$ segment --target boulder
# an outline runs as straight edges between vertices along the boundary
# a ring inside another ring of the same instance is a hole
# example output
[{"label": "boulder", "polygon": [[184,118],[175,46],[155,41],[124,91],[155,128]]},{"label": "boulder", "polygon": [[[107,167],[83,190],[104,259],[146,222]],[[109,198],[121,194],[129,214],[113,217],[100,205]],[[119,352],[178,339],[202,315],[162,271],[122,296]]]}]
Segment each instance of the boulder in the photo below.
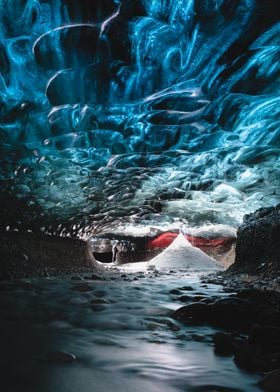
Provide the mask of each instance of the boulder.
[{"label": "boulder", "polygon": [[207,304],[201,303],[192,303],[194,304],[187,305],[180,308],[176,310],[173,314],[173,318],[184,323],[189,324],[194,324],[207,323],[209,319],[209,307]]},{"label": "boulder", "polygon": [[197,324],[202,323],[217,326],[231,330],[242,331],[247,331],[256,322],[258,313],[254,307],[247,301],[231,297],[230,298],[222,299],[216,301],[208,304],[202,302],[194,303],[184,306],[176,310],[173,315],[174,318],[186,324]]},{"label": "boulder", "polygon": [[279,352],[280,350],[280,328],[268,325],[257,325],[253,326],[249,334],[248,340],[251,344],[255,344],[261,347],[264,352]]},{"label": "boulder", "polygon": [[47,358],[48,361],[54,363],[62,363],[60,364],[68,363],[76,362],[77,358],[74,354],[65,352],[55,352],[48,355]]},{"label": "boulder", "polygon": [[266,369],[266,364],[262,357],[262,352],[261,348],[255,345],[247,344],[248,343],[241,345],[236,348],[235,353],[234,359],[237,366],[243,369],[250,371],[262,371]]},{"label": "boulder", "polygon": [[251,305],[248,301],[230,297],[230,298],[221,299],[216,301],[212,304],[208,305],[210,308],[209,316],[209,320],[210,324],[220,326],[231,330],[235,330],[242,331],[246,330],[255,322],[257,315],[256,309]]},{"label": "boulder", "polygon": [[218,332],[214,335],[213,340],[213,341],[215,348],[215,353],[222,356],[233,355],[236,345],[234,337],[231,334],[222,332]]},{"label": "boulder", "polygon": [[268,373],[259,383],[259,385],[263,390],[273,392],[279,392],[280,380],[280,369],[279,369]]},{"label": "boulder", "polygon": [[256,273],[272,272],[276,273],[280,271],[280,203],[278,206],[274,207],[260,209],[253,213],[245,216],[242,224],[239,228],[237,233],[236,254],[235,262],[229,269],[230,272]]}]

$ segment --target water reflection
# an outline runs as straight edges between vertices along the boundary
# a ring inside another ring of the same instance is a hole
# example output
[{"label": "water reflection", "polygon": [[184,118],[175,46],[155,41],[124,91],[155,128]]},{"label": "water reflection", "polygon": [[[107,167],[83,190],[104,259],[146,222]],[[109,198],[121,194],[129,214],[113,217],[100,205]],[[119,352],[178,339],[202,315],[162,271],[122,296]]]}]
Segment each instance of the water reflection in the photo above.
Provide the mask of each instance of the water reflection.
[{"label": "water reflection", "polygon": [[[90,276],[23,280],[17,283],[1,284],[1,317],[0,336],[2,351],[1,366],[4,376],[1,382],[6,392],[65,391],[99,392],[116,390],[125,392],[136,391],[165,391],[169,392],[188,391],[241,391],[252,392],[260,390],[256,387],[257,377],[239,370],[230,358],[223,358],[215,356],[212,345],[212,335],[217,330],[211,327],[183,326],[170,318],[172,311],[181,305],[174,294],[178,288],[189,287],[188,295],[195,297],[199,295],[210,297],[226,296],[216,284],[201,284],[198,274],[185,271],[148,271],[144,273],[124,272],[111,269],[102,280],[91,280]],[[57,352],[67,352],[75,355],[78,359],[72,363],[47,361],[48,355]]]}]

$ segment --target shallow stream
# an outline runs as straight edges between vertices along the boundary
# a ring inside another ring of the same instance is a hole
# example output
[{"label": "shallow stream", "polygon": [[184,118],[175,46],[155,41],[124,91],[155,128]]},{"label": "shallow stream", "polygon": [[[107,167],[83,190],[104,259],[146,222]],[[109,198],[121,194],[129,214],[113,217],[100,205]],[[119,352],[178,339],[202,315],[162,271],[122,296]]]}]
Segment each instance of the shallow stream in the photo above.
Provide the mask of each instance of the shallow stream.
[{"label": "shallow stream", "polygon": [[[0,382],[2,392],[108,392],[112,391],[127,392],[150,392],[203,391],[207,392],[222,391],[259,392],[257,385],[258,376],[242,371],[236,367],[232,358],[215,356],[211,337],[218,330],[208,326],[184,326],[170,318],[172,311],[185,304],[177,298],[183,295],[194,297],[194,301],[230,295],[221,286],[203,282],[198,273],[180,270],[135,272],[121,271],[115,268],[110,271],[102,278],[94,275],[68,276],[64,278],[50,278],[24,279],[14,283],[1,283],[0,304],[1,377]],[[58,358],[57,352],[65,352],[75,354],[76,360]]]}]

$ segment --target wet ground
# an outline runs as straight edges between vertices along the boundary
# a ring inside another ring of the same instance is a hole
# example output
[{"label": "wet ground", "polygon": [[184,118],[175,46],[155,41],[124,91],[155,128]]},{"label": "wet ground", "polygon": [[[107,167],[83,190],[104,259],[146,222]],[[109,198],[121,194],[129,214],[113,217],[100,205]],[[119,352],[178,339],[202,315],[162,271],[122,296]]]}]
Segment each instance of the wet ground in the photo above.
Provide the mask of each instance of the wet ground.
[{"label": "wet ground", "polygon": [[231,357],[220,357],[214,354],[212,339],[213,335],[218,329],[206,326],[185,326],[171,318],[172,312],[184,304],[179,298],[185,295],[193,297],[193,301],[203,301],[209,298],[230,296],[220,285],[202,283],[198,273],[180,270],[133,272],[115,269],[106,272],[104,276],[88,274],[62,277],[25,279],[14,282],[2,282],[0,286],[0,339],[1,345],[0,368],[1,372],[0,389],[6,392],[106,392],[113,391],[128,392],[187,391],[194,392],[235,391],[250,392],[259,391],[257,384],[259,376],[243,371],[236,367]]}]

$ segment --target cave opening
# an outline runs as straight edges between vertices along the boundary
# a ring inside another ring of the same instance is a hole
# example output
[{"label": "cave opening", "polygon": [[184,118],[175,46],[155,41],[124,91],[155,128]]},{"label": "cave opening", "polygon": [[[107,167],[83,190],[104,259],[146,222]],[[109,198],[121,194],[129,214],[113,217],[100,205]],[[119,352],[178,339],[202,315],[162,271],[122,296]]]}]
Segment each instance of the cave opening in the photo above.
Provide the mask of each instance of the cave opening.
[{"label": "cave opening", "polygon": [[1,0],[0,5],[0,210],[0,341],[2,349],[0,389],[6,392],[68,391],[97,392],[116,390],[158,392],[203,391],[256,392],[262,389],[274,392],[279,391],[280,281],[280,115],[279,81],[280,13],[279,0],[155,0]]}]

